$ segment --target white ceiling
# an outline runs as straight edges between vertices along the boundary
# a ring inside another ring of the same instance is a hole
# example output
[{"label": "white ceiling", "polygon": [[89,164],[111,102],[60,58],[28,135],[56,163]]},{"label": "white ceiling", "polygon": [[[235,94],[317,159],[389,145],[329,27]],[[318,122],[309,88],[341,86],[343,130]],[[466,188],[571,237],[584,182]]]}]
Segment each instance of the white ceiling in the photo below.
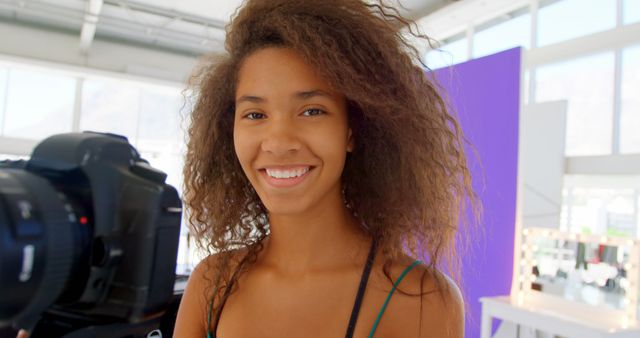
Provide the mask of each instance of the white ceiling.
[{"label": "white ceiling", "polygon": [[[224,28],[237,8],[242,5],[243,0],[0,0],[0,22],[13,23],[30,26],[37,29],[66,31],[81,38],[81,48],[85,51],[89,51],[94,38],[158,49],[193,56],[222,50],[225,36]],[[403,16],[413,19],[418,19],[458,0],[382,0],[388,4],[398,8]],[[378,0],[362,0],[370,3]]]},{"label": "white ceiling", "polygon": [[137,0],[134,2],[142,3],[151,6],[159,7],[180,12],[196,15],[220,21],[227,22],[235,10],[242,4],[243,0]]},{"label": "white ceiling", "polygon": [[[147,5],[161,7],[169,10],[173,10],[201,16],[217,20],[228,22],[231,16],[238,7],[242,5],[243,0],[135,0],[135,2],[143,3]],[[404,14],[416,14],[421,17],[443,6],[457,0],[394,0],[390,1],[396,8],[404,7],[408,11],[400,11]],[[401,6],[397,6],[399,1]]]}]

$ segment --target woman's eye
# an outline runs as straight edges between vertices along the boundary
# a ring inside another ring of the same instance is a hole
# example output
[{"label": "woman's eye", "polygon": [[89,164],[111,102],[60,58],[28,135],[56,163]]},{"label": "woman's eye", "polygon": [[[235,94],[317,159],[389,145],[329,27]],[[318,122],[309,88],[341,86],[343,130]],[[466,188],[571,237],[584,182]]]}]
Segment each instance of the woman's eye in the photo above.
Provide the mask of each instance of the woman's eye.
[{"label": "woman's eye", "polygon": [[251,120],[255,120],[260,119],[264,117],[264,114],[256,112],[252,112],[245,115],[245,118],[247,118]]},{"label": "woman's eye", "polygon": [[303,115],[306,116],[314,116],[324,114],[324,111],[320,109],[314,108],[310,109],[308,109],[303,112]]}]

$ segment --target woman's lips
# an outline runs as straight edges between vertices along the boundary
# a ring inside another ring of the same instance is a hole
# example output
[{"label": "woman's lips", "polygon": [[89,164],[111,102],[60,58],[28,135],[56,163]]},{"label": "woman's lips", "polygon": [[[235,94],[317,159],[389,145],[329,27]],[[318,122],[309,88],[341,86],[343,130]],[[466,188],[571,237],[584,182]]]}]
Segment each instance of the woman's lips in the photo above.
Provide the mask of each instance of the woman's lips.
[{"label": "woman's lips", "polygon": [[296,177],[288,178],[278,178],[272,177],[268,175],[265,169],[259,169],[260,174],[269,185],[276,188],[286,188],[293,187],[303,182],[312,171],[316,167],[310,167],[308,171],[301,175]]}]

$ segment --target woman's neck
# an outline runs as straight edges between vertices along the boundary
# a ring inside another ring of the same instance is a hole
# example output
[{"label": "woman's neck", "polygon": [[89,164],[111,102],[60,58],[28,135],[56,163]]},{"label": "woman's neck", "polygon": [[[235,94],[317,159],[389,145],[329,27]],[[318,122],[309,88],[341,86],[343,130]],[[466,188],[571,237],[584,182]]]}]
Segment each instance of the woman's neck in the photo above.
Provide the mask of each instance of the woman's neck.
[{"label": "woman's neck", "polygon": [[313,272],[332,270],[354,264],[361,265],[360,262],[354,262],[359,256],[366,255],[371,241],[361,227],[359,222],[344,204],[342,197],[328,199],[304,213],[283,215],[269,214],[270,231],[260,260],[263,266],[274,269],[279,273],[289,276],[303,276]]}]

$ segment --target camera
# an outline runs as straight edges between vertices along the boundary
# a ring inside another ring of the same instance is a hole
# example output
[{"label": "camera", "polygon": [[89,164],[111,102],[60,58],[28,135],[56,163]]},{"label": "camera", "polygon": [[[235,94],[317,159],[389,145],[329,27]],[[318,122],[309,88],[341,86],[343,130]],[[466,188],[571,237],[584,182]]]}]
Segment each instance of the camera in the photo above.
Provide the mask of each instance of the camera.
[{"label": "camera", "polygon": [[31,330],[31,337],[132,337],[143,336],[157,328],[174,294],[175,271],[182,211],[181,201],[175,188],[165,183],[166,174],[150,166],[125,137],[113,134],[85,132],[54,135],[37,144],[29,160],[0,162],[0,327],[12,326]]}]

